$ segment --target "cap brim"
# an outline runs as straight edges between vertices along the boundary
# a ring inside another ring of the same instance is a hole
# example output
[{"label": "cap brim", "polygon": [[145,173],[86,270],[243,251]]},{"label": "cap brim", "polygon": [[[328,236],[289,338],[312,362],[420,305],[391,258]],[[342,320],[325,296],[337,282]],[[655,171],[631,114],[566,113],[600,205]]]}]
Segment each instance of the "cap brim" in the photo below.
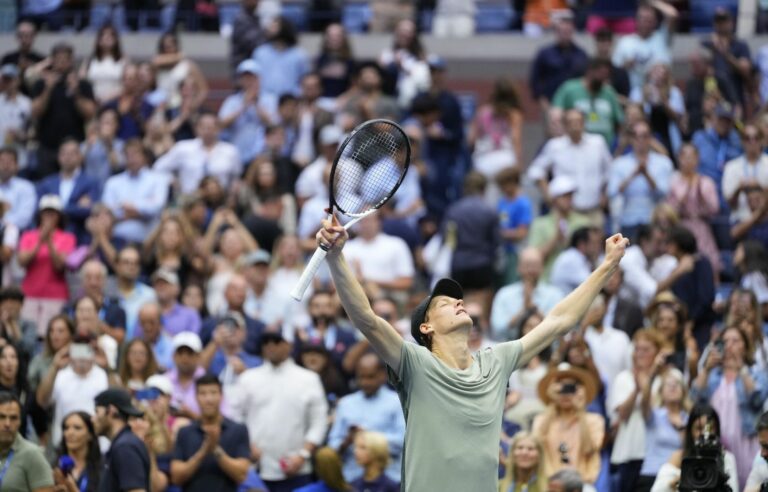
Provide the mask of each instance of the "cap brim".
[{"label": "cap brim", "polygon": [[139,409],[135,407],[131,406],[132,407],[128,407],[120,409],[119,410],[127,415],[135,417],[142,417],[145,413]]}]

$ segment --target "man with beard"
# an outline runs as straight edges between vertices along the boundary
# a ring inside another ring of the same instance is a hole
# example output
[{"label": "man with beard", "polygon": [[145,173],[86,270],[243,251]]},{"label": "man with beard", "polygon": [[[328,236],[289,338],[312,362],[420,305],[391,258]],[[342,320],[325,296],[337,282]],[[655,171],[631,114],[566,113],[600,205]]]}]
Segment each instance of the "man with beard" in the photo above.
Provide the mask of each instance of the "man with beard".
[{"label": "man with beard", "polygon": [[612,66],[610,60],[602,58],[594,58],[590,62],[584,78],[572,79],[562,84],[553,97],[552,105],[555,109],[554,116],[559,117],[563,111],[576,108],[586,115],[586,123],[585,127],[587,132],[601,135],[605,138],[606,144],[610,147],[614,140],[617,127],[623,120],[623,113],[616,92],[609,84]]},{"label": "man with beard", "polygon": [[338,325],[337,320],[337,313],[338,307],[334,297],[329,291],[317,291],[312,294],[308,304],[308,313],[311,319],[311,324],[297,333],[295,344],[295,354],[299,354],[304,345],[322,344],[328,351],[337,367],[342,370],[342,361],[347,352],[357,341],[354,333]]},{"label": "man with beard", "polygon": [[349,91],[351,95],[342,109],[343,113],[352,115],[357,123],[370,119],[381,118],[397,119],[400,112],[395,99],[384,94],[382,88],[382,70],[374,63],[369,63],[361,66],[358,71],[355,78],[355,87]]}]

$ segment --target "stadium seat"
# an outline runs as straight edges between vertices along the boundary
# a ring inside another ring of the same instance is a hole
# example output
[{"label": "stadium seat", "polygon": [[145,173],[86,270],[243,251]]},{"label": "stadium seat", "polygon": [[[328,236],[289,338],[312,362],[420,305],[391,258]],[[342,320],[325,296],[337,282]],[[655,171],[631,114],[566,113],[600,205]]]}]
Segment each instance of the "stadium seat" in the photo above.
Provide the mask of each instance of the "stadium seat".
[{"label": "stadium seat", "polygon": [[299,31],[305,31],[307,28],[307,7],[303,2],[293,3],[286,3],[288,2],[282,4],[282,9],[281,13],[283,17],[287,18],[295,27]]},{"label": "stadium seat", "polygon": [[697,0],[690,3],[690,21],[692,33],[701,33],[712,32],[713,28],[713,19],[714,13],[717,8],[726,8],[736,16],[738,9],[738,0]]},{"label": "stadium seat", "polygon": [[349,2],[344,5],[342,16],[342,24],[348,33],[361,33],[366,31],[372,14],[369,6],[367,2]]},{"label": "stadium seat", "polygon": [[490,32],[501,32],[508,31],[514,16],[514,12],[509,3],[493,2],[479,2],[477,5],[477,11],[475,16],[477,33]]}]

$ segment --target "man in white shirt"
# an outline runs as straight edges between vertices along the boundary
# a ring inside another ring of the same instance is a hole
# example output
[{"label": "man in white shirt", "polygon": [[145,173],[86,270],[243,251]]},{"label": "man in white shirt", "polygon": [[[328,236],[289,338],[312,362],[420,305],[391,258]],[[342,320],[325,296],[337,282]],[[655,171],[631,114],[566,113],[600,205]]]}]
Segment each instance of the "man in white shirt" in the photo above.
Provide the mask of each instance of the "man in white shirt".
[{"label": "man in white shirt", "polygon": [[0,147],[0,190],[10,205],[5,214],[4,220],[23,230],[32,225],[32,220],[37,207],[37,195],[33,184],[28,180],[17,177],[18,169],[18,153],[14,147]]},{"label": "man in white shirt", "polygon": [[621,372],[630,368],[632,348],[630,340],[627,334],[605,324],[604,319],[607,306],[603,295],[599,295],[594,301],[581,323],[581,327],[584,331],[584,338],[589,346],[593,360],[603,382],[609,390],[615,376]]},{"label": "man in white shirt", "polygon": [[[641,89],[644,83],[646,73],[651,66],[660,62],[667,63],[671,62],[671,37],[678,14],[677,10],[670,4],[659,0],[654,0],[646,4],[641,3],[638,7],[636,18],[636,33],[622,37],[617,44],[612,60],[614,65],[625,68],[629,73],[631,89]],[[663,25],[659,27],[657,20],[657,11],[661,12],[664,18]]]},{"label": "man in white shirt", "polygon": [[17,66],[13,64],[7,64],[0,67],[1,88],[0,99],[0,141],[12,146],[18,150],[21,167],[26,165],[26,154],[25,147],[27,130],[31,116],[31,102],[29,98],[20,92],[20,74]]},{"label": "man in white shirt", "polygon": [[741,134],[741,140],[744,154],[727,162],[724,168],[721,186],[723,196],[728,203],[732,210],[731,217],[732,222],[739,222],[747,220],[751,214],[747,201],[747,191],[754,187],[768,188],[768,157],[763,152],[764,135],[760,128],[753,124],[746,124]]},{"label": "man in white shirt", "polygon": [[52,444],[57,447],[61,440],[61,424],[64,417],[74,411],[84,411],[93,414],[95,409],[94,404],[94,397],[108,387],[108,379],[106,371],[95,363],[95,354],[87,340],[77,340],[67,348],[57,352],[49,369],[38,387],[36,396],[38,404],[43,408],[54,407],[52,429]]},{"label": "man in white shirt", "polygon": [[113,237],[124,243],[142,243],[155,225],[168,200],[168,179],[161,174],[146,168],[146,154],[142,142],[136,138],[126,142],[124,148],[126,163],[126,170],[109,178],[106,182],[102,196],[102,202],[111,210],[116,222],[113,229]]},{"label": "man in white shirt", "polygon": [[520,334],[516,331],[521,320],[529,310],[536,309],[543,314],[547,314],[564,296],[561,290],[541,280],[543,269],[543,258],[540,251],[533,247],[528,247],[519,252],[517,270],[520,278],[518,282],[501,288],[496,294],[493,300],[491,315],[491,327],[494,339],[500,340],[515,339]]},{"label": "man in white shirt", "polygon": [[196,191],[200,182],[204,177],[211,176],[215,177],[224,189],[230,189],[234,182],[238,180],[242,173],[242,165],[239,153],[236,147],[230,143],[219,140],[219,128],[217,117],[211,113],[202,113],[197,119],[195,125],[196,139],[178,141],[170,150],[156,161],[153,168],[156,172],[176,175],[178,182],[178,189],[183,194],[190,194]]},{"label": "man in white shirt", "polygon": [[548,190],[548,176],[551,171],[553,178],[563,175],[570,177],[577,186],[573,198],[573,206],[575,210],[584,213],[597,212],[602,220],[601,207],[605,199],[605,187],[608,180],[609,168],[612,158],[604,139],[600,135],[585,133],[584,114],[576,108],[565,112],[564,119],[566,134],[549,140],[530,166],[528,173],[529,178],[537,183],[546,202],[550,202]]},{"label": "man in white shirt", "polygon": [[571,292],[591,274],[602,248],[602,235],[599,229],[585,227],[576,230],[572,235],[570,247],[561,253],[554,262],[550,277],[550,283],[566,294]]},{"label": "man in white shirt", "polygon": [[311,456],[317,446],[324,442],[327,428],[327,418],[328,406],[322,384],[317,374],[299,366],[290,357],[292,347],[279,332],[263,333],[261,339],[263,366],[243,371],[238,380],[236,389],[233,393],[233,419],[248,426],[253,460],[258,462],[261,477],[271,492],[290,492],[311,482]]},{"label": "man in white shirt", "polygon": [[415,272],[411,253],[405,241],[398,237],[389,235],[381,231],[381,220],[378,214],[372,214],[362,219],[356,226],[357,237],[349,242],[346,247],[345,254],[349,263],[362,279],[364,285],[369,289],[386,291],[392,294],[405,294],[412,285]]},{"label": "man in white shirt", "polygon": [[762,484],[768,483],[768,411],[759,417],[756,427],[758,432],[758,438],[761,450],[754,460],[752,469],[748,477],[744,492],[759,492]]}]

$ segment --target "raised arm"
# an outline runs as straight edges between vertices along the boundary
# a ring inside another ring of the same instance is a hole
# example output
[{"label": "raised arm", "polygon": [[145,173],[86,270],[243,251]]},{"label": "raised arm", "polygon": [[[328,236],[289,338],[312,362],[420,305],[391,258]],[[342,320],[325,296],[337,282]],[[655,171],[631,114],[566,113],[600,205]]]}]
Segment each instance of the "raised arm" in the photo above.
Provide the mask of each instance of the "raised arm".
[{"label": "raised arm", "polygon": [[585,281],[554,307],[539,325],[521,339],[523,350],[522,359],[519,366],[525,365],[536,355],[549,346],[559,337],[565,334],[578,323],[601,290],[618,267],[620,261],[630,241],[617,233],[606,240],[606,251],[604,261]]},{"label": "raised arm", "polygon": [[341,252],[343,246],[348,238],[347,232],[334,217],[332,222],[323,221],[323,227],[316,235],[318,243],[330,247],[326,260],[329,266],[341,303],[353,324],[365,335],[372,347],[387,365],[395,369],[399,368],[403,340],[395,328],[374,313],[363,288],[350,268]]}]

